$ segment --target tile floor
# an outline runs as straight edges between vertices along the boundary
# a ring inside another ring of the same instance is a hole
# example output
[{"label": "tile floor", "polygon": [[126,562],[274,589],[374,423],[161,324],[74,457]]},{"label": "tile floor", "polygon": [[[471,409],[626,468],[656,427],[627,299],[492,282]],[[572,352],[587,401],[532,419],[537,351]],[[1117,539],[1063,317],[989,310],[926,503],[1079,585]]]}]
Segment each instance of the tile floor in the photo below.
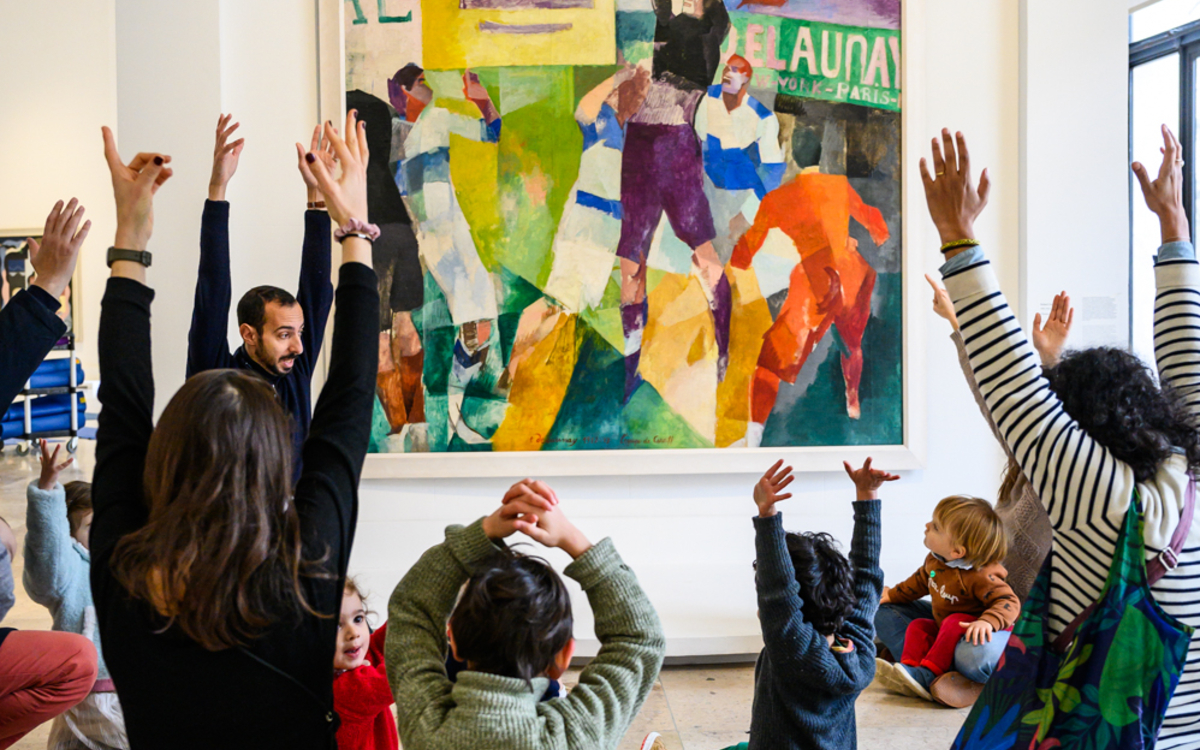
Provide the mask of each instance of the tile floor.
[{"label": "tile floor", "polygon": [[[753,695],[753,664],[666,667],[620,746],[620,750],[636,750],[645,734],[653,730],[662,734],[669,750],[717,750],[746,740]],[[966,714],[869,688],[858,701],[858,745],[865,750],[918,750],[949,747]],[[18,456],[11,446],[0,455],[0,515],[11,524],[19,541],[25,534],[25,487],[38,471],[36,456]],[[4,620],[4,626],[42,630],[51,626],[47,611],[30,601],[18,587],[17,604]],[[94,464],[93,443],[84,440],[77,455],[77,465],[65,470],[62,480],[88,479]],[[44,725],[13,746],[17,750],[39,750],[47,745],[48,725]],[[19,551],[14,568],[15,579],[20,580],[23,558]],[[578,673],[572,670],[564,680],[569,689]]]}]

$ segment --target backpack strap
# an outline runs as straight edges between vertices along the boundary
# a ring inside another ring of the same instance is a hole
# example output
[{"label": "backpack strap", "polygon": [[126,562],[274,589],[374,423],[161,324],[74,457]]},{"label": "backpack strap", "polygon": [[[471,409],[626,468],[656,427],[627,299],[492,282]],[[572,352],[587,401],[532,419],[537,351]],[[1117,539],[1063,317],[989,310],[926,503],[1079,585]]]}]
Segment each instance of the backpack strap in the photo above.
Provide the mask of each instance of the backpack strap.
[{"label": "backpack strap", "polygon": [[1180,521],[1168,546],[1155,558],[1146,563],[1148,584],[1153,585],[1163,578],[1168,572],[1175,569],[1178,565],[1178,556],[1183,548],[1192,525],[1195,502],[1195,480],[1191,479],[1188,485],[1185,503],[1181,513]]},{"label": "backpack strap", "polygon": [[[1196,484],[1195,479],[1190,479],[1188,485],[1179,523],[1168,546],[1155,558],[1146,563],[1147,584],[1151,586],[1158,582],[1169,572],[1178,566],[1178,556],[1183,548],[1191,528],[1194,514]],[[1059,653],[1065,653],[1073,640],[1078,627],[1091,616],[1098,605],[1094,602],[1075,618],[1053,643],[1052,648]]]}]

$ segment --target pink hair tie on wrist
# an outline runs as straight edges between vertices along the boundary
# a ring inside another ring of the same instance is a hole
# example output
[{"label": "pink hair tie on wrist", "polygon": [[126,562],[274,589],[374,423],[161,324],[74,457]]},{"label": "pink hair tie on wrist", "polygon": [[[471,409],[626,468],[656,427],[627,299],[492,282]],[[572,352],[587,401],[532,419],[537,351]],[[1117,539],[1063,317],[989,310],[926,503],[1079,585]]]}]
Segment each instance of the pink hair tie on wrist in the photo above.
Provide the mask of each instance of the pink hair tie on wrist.
[{"label": "pink hair tie on wrist", "polygon": [[351,218],[334,232],[335,239],[340,242],[348,236],[355,236],[372,242],[378,238],[380,234],[380,230],[377,225],[364,222],[356,218]]}]

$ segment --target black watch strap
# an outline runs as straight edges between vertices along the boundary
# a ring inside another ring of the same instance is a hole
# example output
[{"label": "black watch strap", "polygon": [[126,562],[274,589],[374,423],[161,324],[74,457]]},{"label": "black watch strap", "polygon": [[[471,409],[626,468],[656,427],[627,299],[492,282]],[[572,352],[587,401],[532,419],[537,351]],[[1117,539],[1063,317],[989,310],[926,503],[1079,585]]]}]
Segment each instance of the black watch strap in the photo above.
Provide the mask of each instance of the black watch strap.
[{"label": "black watch strap", "polygon": [[109,247],[107,255],[107,264],[110,269],[115,261],[133,261],[141,264],[146,267],[151,267],[152,254],[148,251],[141,251]]}]

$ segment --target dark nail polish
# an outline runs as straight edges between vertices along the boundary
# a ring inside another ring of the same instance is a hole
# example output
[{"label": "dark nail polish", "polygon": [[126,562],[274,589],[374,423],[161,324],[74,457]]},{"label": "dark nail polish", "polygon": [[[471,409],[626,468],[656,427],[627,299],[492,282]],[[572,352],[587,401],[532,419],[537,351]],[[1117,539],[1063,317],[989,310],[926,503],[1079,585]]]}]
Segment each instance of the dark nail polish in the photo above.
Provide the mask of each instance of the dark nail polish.
[{"label": "dark nail polish", "polygon": [[315,156],[311,153],[307,153],[305,157],[306,161],[311,164],[311,163],[315,162]]},{"label": "dark nail polish", "polygon": [[160,166],[162,165],[164,161],[162,157],[160,156],[156,156],[155,158],[154,156],[154,161],[155,165]]}]

